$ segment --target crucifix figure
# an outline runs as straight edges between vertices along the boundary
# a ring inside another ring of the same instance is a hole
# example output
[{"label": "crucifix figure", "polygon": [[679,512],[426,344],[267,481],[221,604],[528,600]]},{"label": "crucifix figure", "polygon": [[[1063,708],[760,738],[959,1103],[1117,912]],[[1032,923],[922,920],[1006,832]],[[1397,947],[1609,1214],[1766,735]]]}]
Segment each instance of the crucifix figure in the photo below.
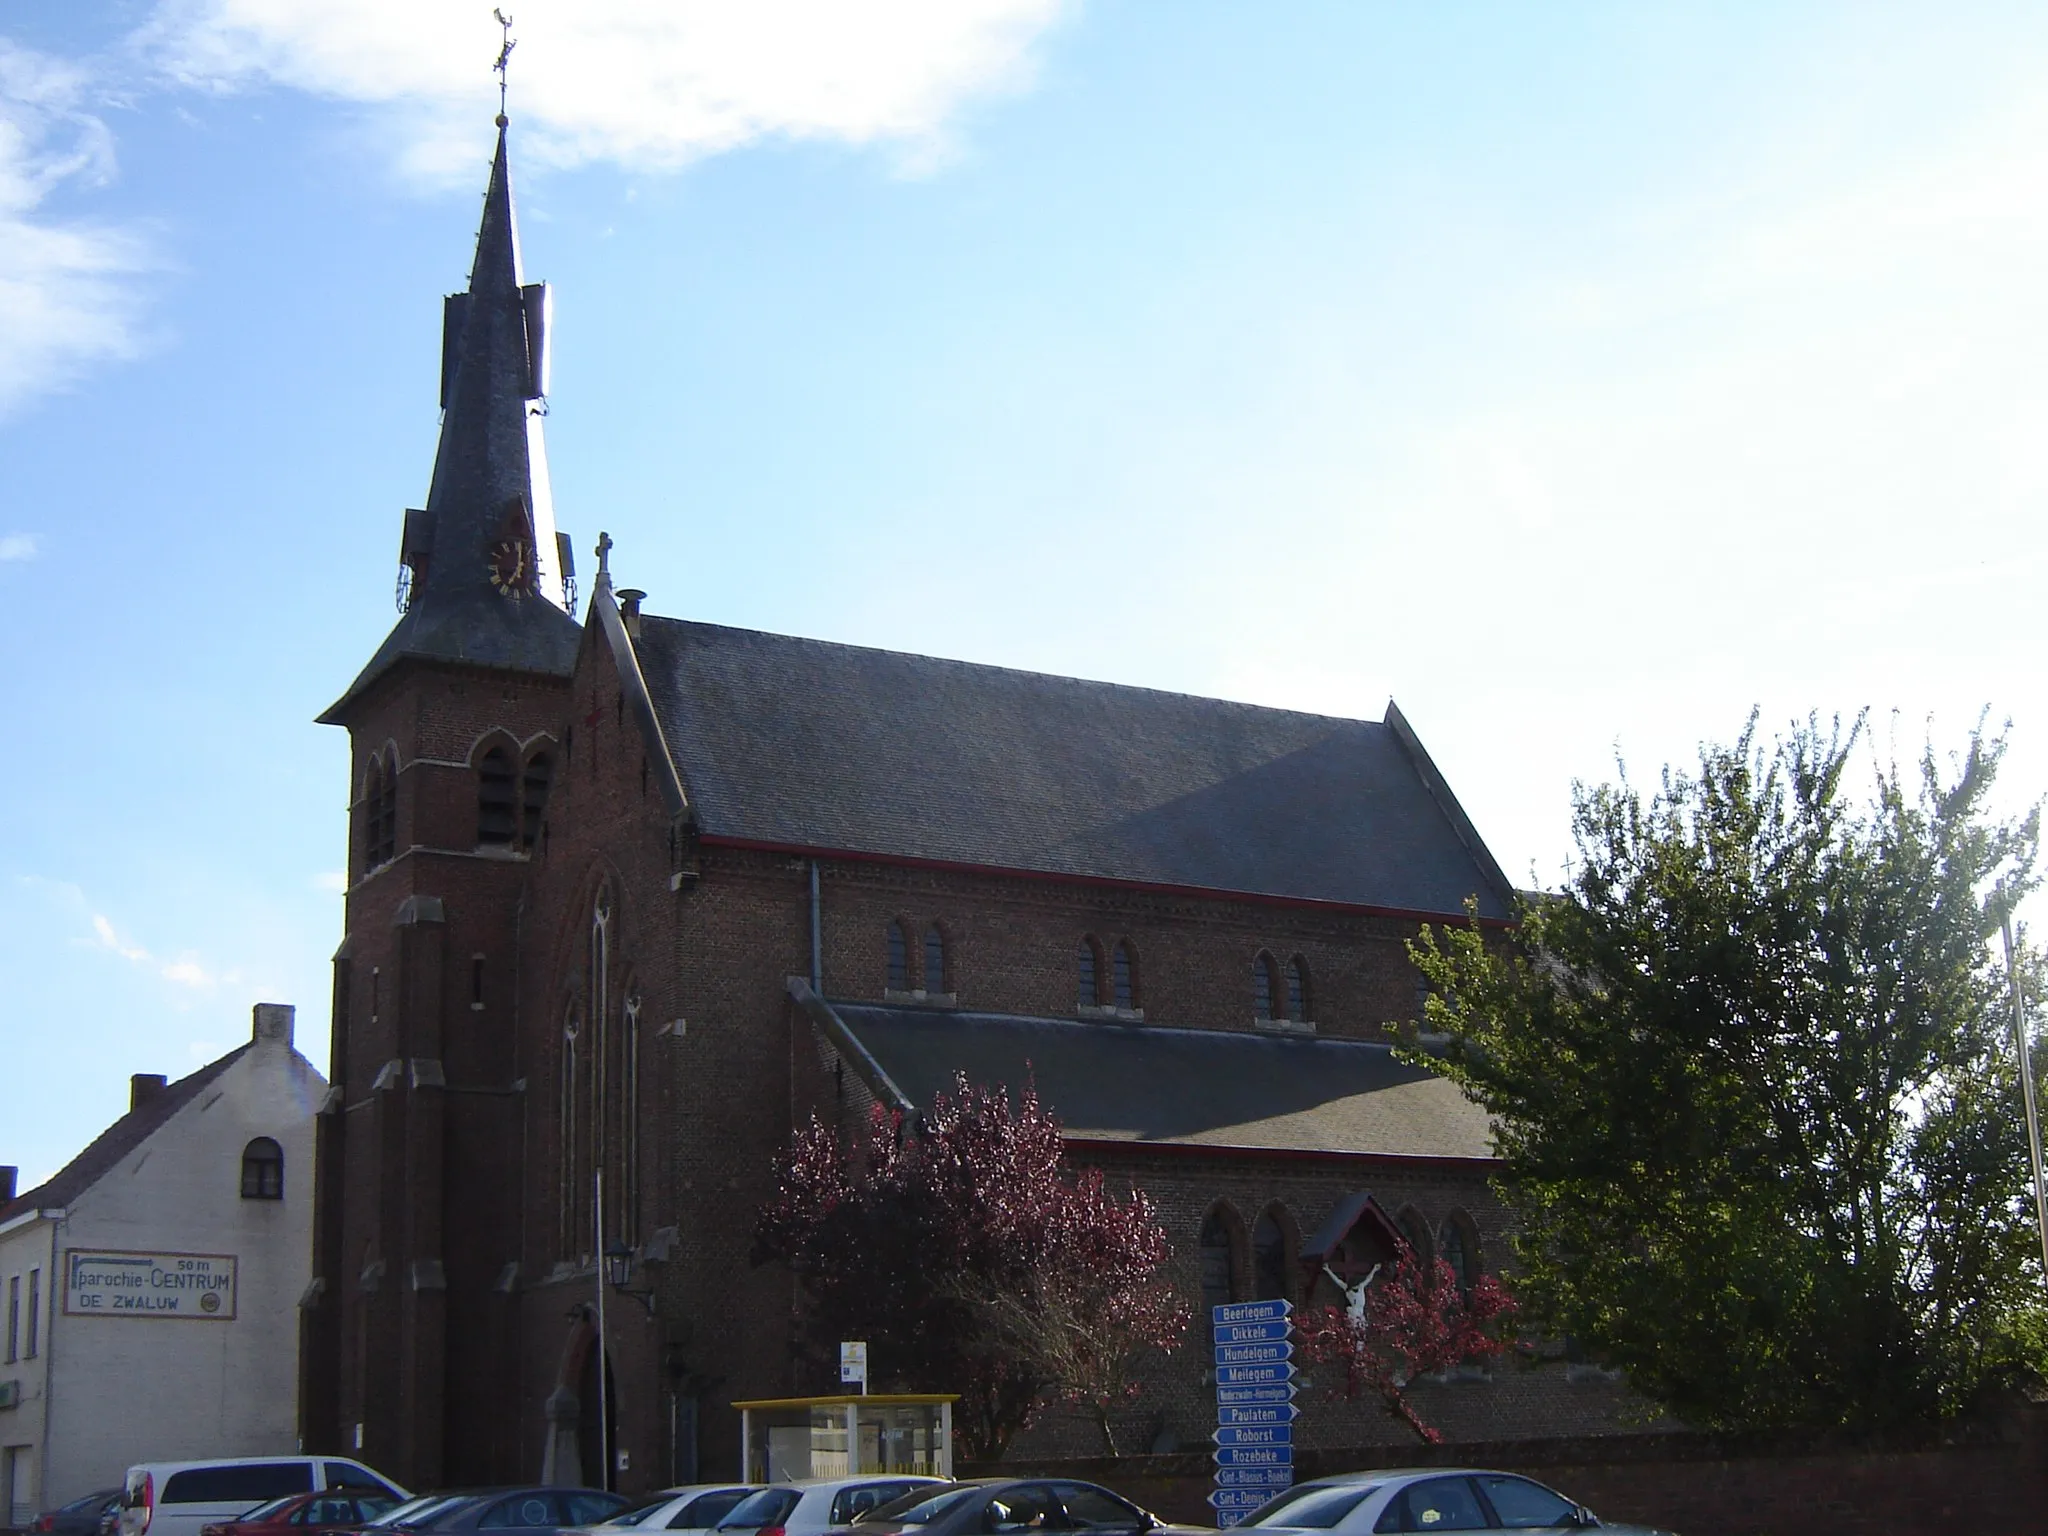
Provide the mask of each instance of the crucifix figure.
[{"label": "crucifix figure", "polygon": [[1321,1270],[1344,1296],[1347,1317],[1354,1326],[1364,1327],[1367,1315],[1367,1295],[1369,1288],[1384,1265],[1377,1261],[1361,1272],[1361,1261],[1353,1259],[1341,1248],[1335,1256],[1337,1268],[1326,1262]]}]

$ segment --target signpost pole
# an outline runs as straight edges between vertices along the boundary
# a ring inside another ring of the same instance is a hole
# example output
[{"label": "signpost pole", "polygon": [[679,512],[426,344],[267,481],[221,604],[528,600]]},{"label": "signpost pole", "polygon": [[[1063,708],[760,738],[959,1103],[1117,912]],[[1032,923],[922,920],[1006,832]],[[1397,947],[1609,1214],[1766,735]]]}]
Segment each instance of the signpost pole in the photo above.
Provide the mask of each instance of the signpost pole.
[{"label": "signpost pole", "polygon": [[1215,1432],[1215,1487],[1209,1498],[1218,1528],[1232,1528],[1279,1490],[1293,1484],[1292,1421],[1296,1415],[1289,1301],[1276,1299],[1212,1307],[1212,1339],[1219,1423]]}]

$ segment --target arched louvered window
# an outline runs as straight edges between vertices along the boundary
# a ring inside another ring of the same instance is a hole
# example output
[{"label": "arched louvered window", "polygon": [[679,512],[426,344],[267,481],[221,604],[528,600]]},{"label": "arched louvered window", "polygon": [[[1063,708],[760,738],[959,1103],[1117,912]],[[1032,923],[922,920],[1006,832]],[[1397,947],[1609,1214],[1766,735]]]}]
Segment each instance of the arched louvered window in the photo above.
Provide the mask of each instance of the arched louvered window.
[{"label": "arched louvered window", "polygon": [[1252,1241],[1255,1287],[1257,1299],[1292,1299],[1289,1295],[1290,1248],[1288,1231],[1278,1211],[1270,1208],[1260,1215],[1253,1228]]},{"label": "arched louvered window", "polygon": [[1077,951],[1077,1003],[1083,1009],[1100,1006],[1101,1000],[1102,961],[1101,946],[1093,936],[1083,936]]},{"label": "arched louvered window", "polygon": [[395,855],[396,761],[379,752],[372,759],[362,804],[365,873],[389,862]]},{"label": "arched louvered window", "polygon": [[909,938],[905,923],[898,918],[889,923],[887,933],[887,989],[902,992],[912,990],[909,975]]},{"label": "arched louvered window", "polygon": [[1113,956],[1113,997],[1115,1006],[1121,1010],[1135,1010],[1138,1006],[1138,970],[1136,956],[1130,940],[1118,941]]},{"label": "arched louvered window", "polygon": [[280,1144],[272,1138],[260,1137],[252,1140],[245,1146],[241,1164],[241,1198],[256,1200],[282,1200],[284,1196],[284,1155]]},{"label": "arched louvered window", "polygon": [[1278,989],[1276,964],[1271,955],[1261,950],[1255,957],[1253,963],[1254,1017],[1263,1020],[1272,1020]]},{"label": "arched louvered window", "polygon": [[544,749],[533,752],[526,760],[522,783],[521,843],[530,850],[538,845],[541,823],[552,779],[552,754]]},{"label": "arched louvered window", "polygon": [[483,754],[478,771],[478,827],[477,840],[480,845],[509,845],[515,842],[518,829],[518,798],[512,757],[503,746],[493,746]]},{"label": "arched louvered window", "polygon": [[1287,1017],[1292,1022],[1304,1022],[1310,1019],[1308,977],[1306,962],[1297,954],[1288,961],[1285,977]]},{"label": "arched louvered window", "polygon": [[929,993],[945,993],[948,989],[946,983],[946,943],[943,931],[937,923],[933,923],[925,931],[923,953],[923,987]]}]

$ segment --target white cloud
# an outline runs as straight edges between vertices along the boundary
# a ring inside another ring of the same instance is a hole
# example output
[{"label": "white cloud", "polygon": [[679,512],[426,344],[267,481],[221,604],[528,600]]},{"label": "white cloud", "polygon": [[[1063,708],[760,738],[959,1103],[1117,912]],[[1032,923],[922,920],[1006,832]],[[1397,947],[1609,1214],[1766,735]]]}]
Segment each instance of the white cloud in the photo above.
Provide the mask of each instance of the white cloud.
[{"label": "white cloud", "polygon": [[347,889],[347,877],[344,871],[327,871],[314,877],[313,885],[316,890],[328,893],[345,893]]},{"label": "white cloud", "polygon": [[[537,131],[529,152],[562,165],[597,160],[666,168],[766,137],[899,144],[921,160],[943,147],[946,124],[970,98],[1029,85],[1033,44],[1067,9],[1066,0],[863,0],[522,0],[515,8],[512,112]],[[415,170],[444,173],[474,161],[477,128],[496,107],[490,66],[499,38],[488,6],[464,0],[164,0],[137,41],[176,79],[214,89],[272,82],[339,99],[395,108],[405,121],[408,159]]]},{"label": "white cloud", "polygon": [[34,535],[24,534],[0,535],[0,563],[26,561],[35,558],[38,552],[38,541]]},{"label": "white cloud", "polygon": [[[133,354],[137,298],[130,280],[144,264],[141,242],[133,233],[107,225],[51,216],[44,205],[61,187],[104,185],[113,173],[112,139],[105,124],[88,110],[91,81],[85,67],[31,51],[0,38],[0,413],[36,393],[62,386],[94,362]],[[33,554],[33,541],[17,535],[0,542],[0,559],[24,559]]]},{"label": "white cloud", "polygon": [[162,968],[161,975],[167,980],[186,986],[207,987],[213,985],[214,979],[204,968],[194,961],[188,959],[169,963]]},{"label": "white cloud", "polygon": [[123,939],[106,916],[96,913],[91,916],[91,925],[101,947],[132,963],[150,968],[164,980],[187,988],[208,989],[219,983],[239,984],[243,979],[239,973],[231,971],[217,976],[190,956],[175,960],[161,961],[147,949]]},{"label": "white cloud", "polygon": [[149,963],[152,958],[147,950],[125,943],[120,939],[110,921],[104,915],[94,914],[91,919],[92,926],[102,945],[122,958],[137,963]]}]

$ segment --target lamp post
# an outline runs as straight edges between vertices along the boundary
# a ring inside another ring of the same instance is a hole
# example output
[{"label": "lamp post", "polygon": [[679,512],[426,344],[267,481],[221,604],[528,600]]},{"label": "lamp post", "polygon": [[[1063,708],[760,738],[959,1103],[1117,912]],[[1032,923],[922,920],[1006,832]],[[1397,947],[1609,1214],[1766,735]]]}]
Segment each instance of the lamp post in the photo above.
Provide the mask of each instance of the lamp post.
[{"label": "lamp post", "polygon": [[2015,1045],[2022,1086],[2022,1101],[2029,1141],[2029,1159],[2035,1198],[2038,1231],[2042,1244],[2044,1281],[2048,1281],[2048,1176],[2044,1176],[2042,1135],[2037,1107],[2028,1035],[2025,1022],[2025,1001],[2020,976],[2015,964],[2012,922],[2008,912],[2002,925]]},{"label": "lamp post", "polygon": [[635,1252],[620,1239],[615,1238],[603,1253],[603,1264],[606,1278],[613,1291],[638,1301],[651,1317],[656,1313],[653,1291],[630,1289],[630,1283],[636,1258]]}]

